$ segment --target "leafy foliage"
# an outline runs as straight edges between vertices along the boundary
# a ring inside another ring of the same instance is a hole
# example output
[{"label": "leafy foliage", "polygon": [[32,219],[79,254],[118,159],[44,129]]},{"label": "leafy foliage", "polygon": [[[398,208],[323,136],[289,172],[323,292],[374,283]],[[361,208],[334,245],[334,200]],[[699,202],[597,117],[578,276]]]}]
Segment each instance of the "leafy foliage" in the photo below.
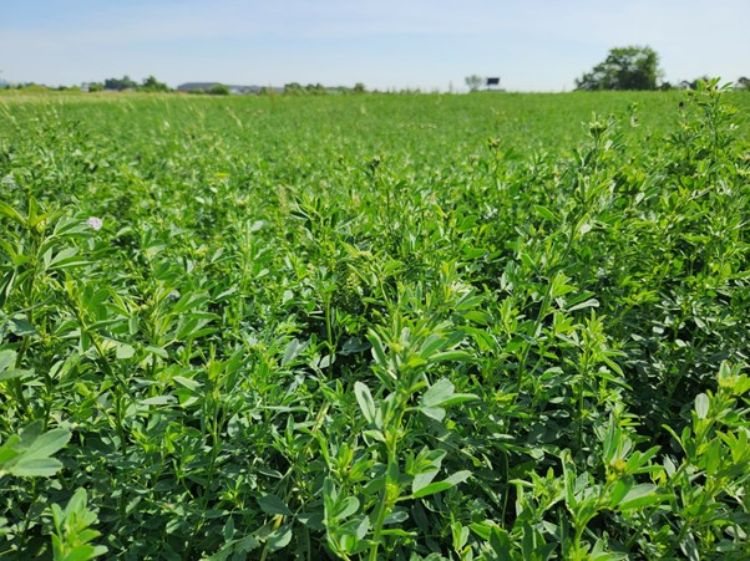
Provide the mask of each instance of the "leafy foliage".
[{"label": "leafy foliage", "polygon": [[87,561],[108,552],[106,547],[93,545],[89,543],[100,535],[98,531],[88,528],[98,520],[96,514],[87,508],[87,495],[85,489],[78,489],[73,495],[63,511],[56,503],[51,506],[54,528],[54,532],[52,536],[52,548],[54,561]]},{"label": "leafy foliage", "polygon": [[150,92],[167,92],[171,89],[164,83],[159,81],[152,75],[151,75],[144,79],[142,83],[138,88],[139,91]]},{"label": "leafy foliage", "polygon": [[484,79],[480,76],[476,74],[466,76],[465,83],[471,92],[475,92],[479,90],[484,83]]},{"label": "leafy foliage", "polygon": [[629,46],[610,50],[605,60],[594,67],[591,72],[585,73],[581,78],[576,80],[576,89],[583,90],[656,90],[661,72],[658,65],[658,54],[649,47]]},{"label": "leafy foliage", "polygon": [[112,90],[121,91],[131,89],[137,89],[138,84],[127,75],[126,75],[121,78],[108,78],[104,80],[103,87],[106,90]]},{"label": "leafy foliage", "polygon": [[53,476],[63,467],[59,461],[51,457],[56,452],[65,446],[71,436],[69,430],[62,428],[58,428],[41,434],[41,422],[36,421],[21,431],[20,435],[12,435],[0,447],[0,477],[7,474],[21,477],[42,476]]},{"label": "leafy foliage", "polygon": [[215,95],[228,95],[231,93],[227,85],[221,84],[214,84],[207,92],[208,94]]},{"label": "leafy foliage", "polygon": [[748,98],[708,81],[694,92],[594,95],[351,96],[228,98],[139,96],[20,101],[0,104],[0,232],[0,557],[9,559],[236,560],[250,559],[491,560],[748,559],[750,437],[747,342],[750,328]]}]

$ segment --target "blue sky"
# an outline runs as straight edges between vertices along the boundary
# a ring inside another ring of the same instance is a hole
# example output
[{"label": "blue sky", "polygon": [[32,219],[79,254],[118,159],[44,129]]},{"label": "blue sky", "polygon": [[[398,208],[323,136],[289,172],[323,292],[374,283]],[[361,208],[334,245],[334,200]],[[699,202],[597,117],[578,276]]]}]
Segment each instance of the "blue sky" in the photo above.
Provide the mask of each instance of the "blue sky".
[{"label": "blue sky", "polygon": [[127,74],[138,80],[152,73],[173,86],[186,81],[218,81],[241,84],[280,85],[292,81],[350,85],[360,81],[371,87],[462,89],[467,74],[500,75],[504,86],[511,90],[559,91],[572,88],[574,79],[603,58],[610,47],[646,43],[658,51],[668,80],[691,79],[703,74],[720,75],[727,80],[750,75],[750,0],[361,0],[279,0],[264,2],[253,0],[0,0],[0,78],[12,81],[34,81],[55,84],[73,84]]}]

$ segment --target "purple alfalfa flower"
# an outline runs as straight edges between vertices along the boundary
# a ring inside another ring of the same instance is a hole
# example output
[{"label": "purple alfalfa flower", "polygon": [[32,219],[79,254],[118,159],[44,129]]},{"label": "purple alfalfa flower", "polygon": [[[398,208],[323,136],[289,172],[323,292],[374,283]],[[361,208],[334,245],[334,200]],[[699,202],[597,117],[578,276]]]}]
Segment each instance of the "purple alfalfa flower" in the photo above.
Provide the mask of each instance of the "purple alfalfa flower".
[{"label": "purple alfalfa flower", "polygon": [[94,216],[92,216],[88,218],[87,223],[93,230],[98,231],[102,228],[103,224],[103,220],[101,218]]}]

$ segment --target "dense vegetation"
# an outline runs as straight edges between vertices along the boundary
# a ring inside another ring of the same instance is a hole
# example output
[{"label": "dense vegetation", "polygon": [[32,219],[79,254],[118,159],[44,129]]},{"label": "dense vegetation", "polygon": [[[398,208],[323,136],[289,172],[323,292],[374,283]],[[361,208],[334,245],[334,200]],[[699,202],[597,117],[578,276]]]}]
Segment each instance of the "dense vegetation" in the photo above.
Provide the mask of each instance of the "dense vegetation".
[{"label": "dense vegetation", "polygon": [[246,559],[545,560],[689,559],[744,560],[750,558],[750,482],[748,342],[750,331],[750,192],[749,95],[722,93],[712,84],[695,93],[585,93],[558,95],[374,96],[303,98],[184,98],[135,95],[0,100],[0,557],[11,559],[235,560]]},{"label": "dense vegetation", "polygon": [[630,47],[612,48],[604,61],[596,65],[592,70],[576,80],[576,89],[589,91],[594,90],[655,90],[659,85],[659,81],[663,72],[659,67],[659,55],[649,47],[628,46]]}]

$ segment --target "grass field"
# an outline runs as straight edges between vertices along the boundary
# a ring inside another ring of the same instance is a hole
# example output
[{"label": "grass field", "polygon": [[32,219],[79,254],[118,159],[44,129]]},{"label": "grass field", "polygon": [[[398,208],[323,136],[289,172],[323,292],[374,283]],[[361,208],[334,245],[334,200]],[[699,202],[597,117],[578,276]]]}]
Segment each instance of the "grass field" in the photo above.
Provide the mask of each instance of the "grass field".
[{"label": "grass field", "polygon": [[699,92],[344,96],[219,98],[170,95],[0,95],[0,559],[241,560],[245,559],[444,560],[747,560],[750,556],[750,376],[750,95],[709,90]]}]

